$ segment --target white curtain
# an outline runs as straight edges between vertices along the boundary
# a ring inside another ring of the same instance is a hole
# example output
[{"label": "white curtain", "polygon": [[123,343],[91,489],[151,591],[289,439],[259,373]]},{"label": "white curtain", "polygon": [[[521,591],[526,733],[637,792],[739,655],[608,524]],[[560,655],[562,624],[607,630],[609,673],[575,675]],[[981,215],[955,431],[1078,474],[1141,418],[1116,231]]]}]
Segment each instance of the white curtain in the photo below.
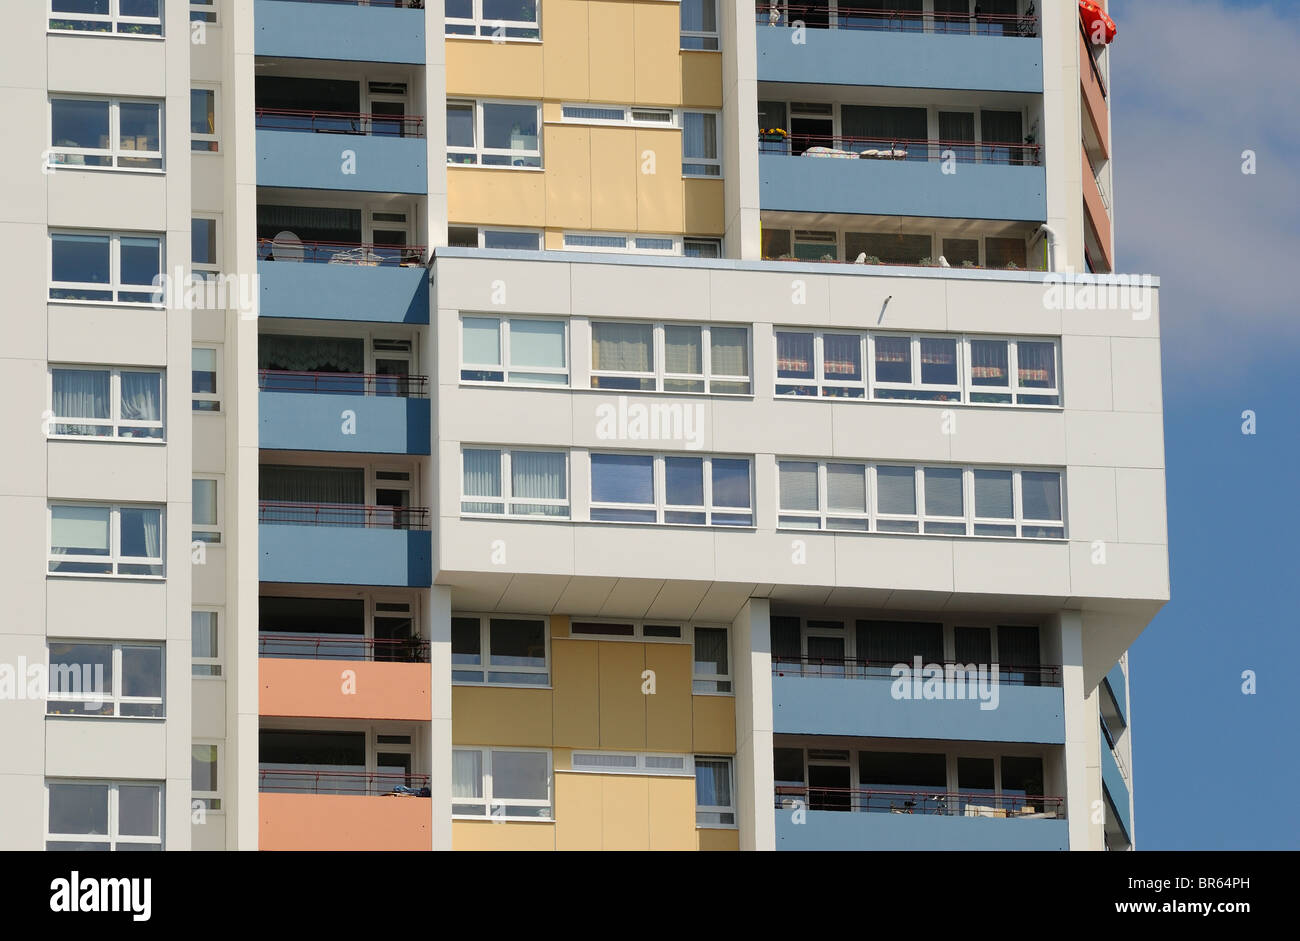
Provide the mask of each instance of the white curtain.
[{"label": "white curtain", "polygon": [[[58,418],[76,418],[109,420],[110,416],[110,372],[103,370],[55,369],[53,373],[53,413]],[[55,430],[60,434],[91,435],[106,433],[104,428],[91,425],[74,425],[58,425]]]},{"label": "white curtain", "polygon": [[161,512],[155,509],[123,508],[120,512],[120,531],[121,555],[140,558],[161,558]]},{"label": "white curtain", "polygon": [[711,327],[711,367],[714,375],[729,376],[749,376],[747,330],[742,327],[715,327]]},{"label": "white curtain", "polygon": [[[530,498],[534,499],[561,500],[566,499],[565,454],[558,452],[520,452],[511,452],[511,473],[512,495],[516,500]],[[512,512],[525,512],[546,515],[567,515],[567,508],[562,506],[534,505],[513,503]],[[466,478],[468,487],[469,472],[467,467]]]},{"label": "white curtain", "polygon": [[702,357],[702,328],[689,326],[665,326],[665,368],[667,372],[676,374],[699,375],[703,374]]},{"label": "white curtain", "polygon": [[462,798],[483,798],[482,753],[477,750],[453,750],[453,797]]},{"label": "white curtain", "polygon": [[651,326],[636,324],[606,323],[592,324],[593,344],[592,369],[628,372],[652,372],[652,352],[653,334]]},{"label": "white curtain", "polygon": [[[502,494],[500,451],[495,450],[473,449],[464,449],[463,456],[464,492],[467,496],[500,498]],[[499,502],[463,502],[462,511],[477,513],[501,513],[504,509],[503,504]]]},{"label": "white curtain", "polygon": [[123,372],[121,376],[121,416],[124,421],[159,421],[161,417],[161,404],[160,395],[161,389],[160,374],[154,373]]},{"label": "white curtain", "polygon": [[688,112],[683,115],[682,137],[683,141],[683,156],[688,158],[716,160],[718,156],[716,125],[716,115],[710,114]]}]

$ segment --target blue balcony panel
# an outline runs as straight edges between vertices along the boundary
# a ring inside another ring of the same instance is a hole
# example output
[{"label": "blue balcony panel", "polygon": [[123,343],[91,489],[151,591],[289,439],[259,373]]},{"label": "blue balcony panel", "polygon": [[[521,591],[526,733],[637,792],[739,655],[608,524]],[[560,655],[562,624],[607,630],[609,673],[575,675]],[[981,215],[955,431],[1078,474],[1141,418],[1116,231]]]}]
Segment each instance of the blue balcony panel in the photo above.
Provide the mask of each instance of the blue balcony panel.
[{"label": "blue balcony panel", "polygon": [[1017,221],[1046,221],[1046,174],[1043,166],[958,163],[954,174],[944,174],[939,161],[820,158],[773,154],[759,154],[761,210],[818,213],[839,213]]},{"label": "blue balcony panel", "polygon": [[1132,841],[1132,831],[1130,813],[1130,794],[1128,786],[1120,770],[1114,754],[1102,736],[1101,743],[1102,763],[1102,779],[1103,785],[1117,813],[1119,821],[1127,837]]},{"label": "blue balcony panel", "polygon": [[259,524],[259,580],[268,582],[411,587],[431,586],[431,533],[427,531],[356,527]]},{"label": "blue balcony panel", "polygon": [[384,193],[426,194],[427,190],[427,148],[424,138],[302,132],[298,131],[259,129],[256,133],[258,162],[257,181],[260,186]]},{"label": "blue balcony panel", "polygon": [[1110,688],[1112,696],[1116,703],[1121,718],[1126,726],[1128,722],[1127,686],[1123,671],[1118,661],[1115,666],[1111,669],[1104,679]]},{"label": "blue balcony panel", "polygon": [[420,324],[429,324],[429,289],[427,269],[421,265],[402,267],[385,265],[374,267],[337,264],[258,261],[260,290],[259,317],[270,318]]},{"label": "blue balcony panel", "polygon": [[257,56],[414,64],[425,63],[425,10],[380,6],[360,6],[344,3],[306,3],[293,0],[256,0],[254,49]]},{"label": "blue balcony panel", "polygon": [[797,851],[966,850],[1016,850],[1063,851],[1068,849],[1068,821],[1064,819],[1023,820],[979,817],[822,811],[807,811],[804,823],[795,823],[791,809],[774,810],[776,825],[776,849]]},{"label": "blue balcony panel", "polygon": [[1043,90],[1042,41],[1036,38],[944,35],[869,30],[807,29],[802,32],[803,44],[792,43],[793,31],[783,27],[773,28],[760,25],[757,29],[757,70],[759,82],[970,90],[1041,94]]},{"label": "blue balcony panel", "polygon": [[263,449],[383,454],[430,455],[430,400],[426,398],[272,391],[259,392],[259,447]]},{"label": "blue balcony panel", "polygon": [[815,735],[1064,744],[1063,691],[1058,687],[998,685],[998,708],[983,710],[978,700],[895,700],[891,693],[893,682],[887,678],[847,679],[786,674],[772,677],[774,733]]}]

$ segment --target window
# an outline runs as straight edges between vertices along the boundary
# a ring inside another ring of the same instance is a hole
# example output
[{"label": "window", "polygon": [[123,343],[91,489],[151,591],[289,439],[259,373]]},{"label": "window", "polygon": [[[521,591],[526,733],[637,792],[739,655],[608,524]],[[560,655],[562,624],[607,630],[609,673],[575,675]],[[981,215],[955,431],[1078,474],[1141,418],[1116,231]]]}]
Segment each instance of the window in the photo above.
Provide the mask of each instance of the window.
[{"label": "window", "polygon": [[934,337],[871,335],[874,391],[875,398],[952,402],[962,401],[958,361],[958,339],[951,337]]},{"label": "window", "polygon": [[1029,340],[970,338],[967,360],[969,365],[970,402],[979,404],[1061,405],[1058,380],[1059,349],[1056,340]]},{"label": "window", "polygon": [[220,271],[220,265],[217,218],[213,217],[194,217],[191,221],[191,268],[195,276],[206,279],[216,278]]},{"label": "window", "polygon": [[696,786],[697,817],[696,822],[697,827],[735,827],[736,821],[734,791],[732,783],[732,760],[726,757],[694,756],[694,770]]},{"label": "window", "polygon": [[192,411],[220,412],[220,403],[218,389],[218,373],[219,353],[215,347],[193,347],[192,352]]},{"label": "window", "polygon": [[213,24],[217,23],[217,14],[215,8],[216,0],[190,0],[190,22],[203,22]]},{"label": "window", "polygon": [[51,436],[113,438],[136,440],[162,440],[164,436],[163,410],[164,380],[162,371],[71,366],[51,366],[50,371],[52,420],[50,428]]},{"label": "window", "polygon": [[461,514],[564,518],[569,517],[569,501],[567,487],[567,454],[559,451],[537,451],[521,449],[487,449],[465,447],[463,451],[462,499]]},{"label": "window", "polygon": [[128,169],[133,170],[161,170],[163,166],[161,141],[162,103],[158,101],[57,97],[51,99],[51,164],[57,166]]},{"label": "window", "polygon": [[866,384],[863,363],[864,338],[862,334],[776,330],[777,395],[817,396],[847,398],[866,398]]},{"label": "window", "polygon": [[201,609],[192,611],[192,677],[219,677],[223,674],[220,655],[219,616],[218,611]]},{"label": "window", "polygon": [[632,107],[617,105],[565,104],[561,106],[561,119],[565,123],[604,125],[631,125],[642,126],[675,127],[677,122],[672,109]]},{"label": "window", "polygon": [[490,228],[454,225],[449,227],[449,246],[457,247],[536,251],[542,248],[542,236],[540,231],[535,230]]},{"label": "window", "polygon": [[705,526],[754,526],[750,459],[744,458],[698,457],[679,455],[649,455],[618,453],[591,453],[591,521]]},{"label": "window", "polygon": [[869,530],[867,468],[864,464],[836,462],[782,461],[778,463],[779,475],[778,491],[779,525],[783,528],[813,529],[847,531],[865,531]]},{"label": "window", "polygon": [[592,387],[609,390],[750,395],[749,330],[743,326],[618,322],[592,322]]},{"label": "window", "polygon": [[674,775],[687,776],[691,774],[691,758],[687,755],[600,751],[590,752],[574,751],[571,756],[571,770],[577,772],[613,774],[662,775]]},{"label": "window", "polygon": [[445,36],[490,38],[497,41],[504,39],[540,39],[539,0],[446,0],[445,11]]},{"label": "window", "polygon": [[110,33],[125,35],[162,37],[162,0],[51,0],[49,30],[58,32],[67,31]]},{"label": "window", "polygon": [[163,239],[162,235],[64,232],[51,231],[51,263],[49,297],[54,300],[156,304],[163,270]]},{"label": "window", "polygon": [[687,177],[720,177],[722,173],[719,127],[719,115],[715,112],[684,112],[682,133],[683,153],[682,173]]},{"label": "window", "polygon": [[551,753],[548,749],[453,748],[452,816],[490,817],[496,819],[551,819]]},{"label": "window", "polygon": [[164,648],[161,644],[64,641],[50,640],[49,647],[47,715],[161,718],[165,716],[164,699]]},{"label": "window", "polygon": [[680,236],[566,232],[563,236],[563,249],[591,252],[620,252],[646,254],[682,255],[682,240]]},{"label": "window", "polygon": [[729,665],[729,632],[726,628],[696,627],[693,633],[694,656],[693,677],[693,693],[701,694],[714,693],[732,693]]},{"label": "window", "polygon": [[719,50],[719,34],[717,20],[717,0],[681,0],[680,20],[681,26],[680,48],[690,50]]},{"label": "window", "polygon": [[217,152],[219,148],[217,133],[217,93],[215,89],[191,88],[190,100],[191,150],[197,152]]},{"label": "window", "polygon": [[191,800],[200,802],[207,811],[218,812],[222,810],[221,791],[221,745],[213,743],[193,743],[192,747],[191,766]]},{"label": "window", "polygon": [[163,511],[161,507],[78,504],[51,504],[49,509],[50,521],[50,552],[47,571],[57,574],[163,577]]},{"label": "window", "polygon": [[449,164],[523,168],[541,168],[539,128],[541,124],[541,107],[536,103],[447,101],[447,151]]},{"label": "window", "polygon": [[453,616],[452,621],[452,678],[454,683],[481,683],[517,686],[545,686],[549,684],[548,661],[548,627],[546,619],[488,616]]},{"label": "window", "polygon": [[704,238],[685,238],[683,247],[685,257],[714,258],[720,258],[722,254],[722,243],[720,239]]},{"label": "window", "polygon": [[99,850],[134,851],[159,851],[163,849],[162,828],[163,784],[144,782],[105,782],[72,780],[46,781],[46,850],[77,851]]},{"label": "window", "polygon": [[197,477],[192,479],[192,541],[218,544],[222,541],[221,530],[219,491],[219,481],[215,478]]},{"label": "window", "polygon": [[461,322],[462,381],[535,385],[568,385],[566,322],[559,320],[465,316]]},{"label": "window", "polygon": [[615,639],[632,639],[649,642],[672,641],[681,641],[683,637],[683,626],[678,624],[663,624],[632,622],[612,622],[588,620],[571,620],[570,625],[570,636],[582,638]]}]

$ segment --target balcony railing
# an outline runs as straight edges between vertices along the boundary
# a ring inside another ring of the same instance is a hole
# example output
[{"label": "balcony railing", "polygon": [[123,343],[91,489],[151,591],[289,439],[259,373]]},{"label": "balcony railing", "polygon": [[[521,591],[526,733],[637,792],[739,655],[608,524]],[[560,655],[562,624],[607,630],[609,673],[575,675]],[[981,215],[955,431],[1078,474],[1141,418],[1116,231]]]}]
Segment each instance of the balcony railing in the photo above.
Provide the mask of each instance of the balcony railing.
[{"label": "balcony railing", "polygon": [[[789,675],[849,679],[893,679],[891,672],[900,660],[873,660],[850,658],[793,657],[774,654],[772,658],[772,673],[779,676]],[[1061,687],[1061,667],[1052,665],[1023,665],[996,664],[998,685]],[[943,667],[947,677],[951,666],[953,672],[963,671],[972,664],[960,664],[954,661],[944,661],[940,663],[924,662],[924,666],[934,665]],[[913,668],[912,660],[903,662],[910,672]],[[968,682],[975,682],[972,676]]]},{"label": "balcony railing", "polygon": [[259,768],[259,792],[311,794],[393,796],[429,796],[430,775],[421,774],[379,773],[344,771],[301,770]]},{"label": "balcony railing", "polygon": [[288,0],[288,2],[315,3],[321,3],[334,5],[361,6],[387,8],[424,9],[424,0]]},{"label": "balcony railing", "polygon": [[983,142],[830,135],[794,134],[784,137],[759,134],[759,153],[815,157],[915,161],[939,161],[951,159],[958,163],[1005,165],[1041,165],[1041,145],[1028,143]]},{"label": "balcony railing", "polygon": [[399,115],[313,110],[258,108],[255,112],[257,129],[372,136],[415,138],[423,138],[425,131],[424,117],[419,115]]},{"label": "balcony railing", "polygon": [[792,27],[801,21],[806,28],[928,33],[1032,38],[1038,36],[1038,17],[1034,15],[967,14],[882,10],[837,5],[832,9],[828,6],[760,2],[756,4],[756,25]]},{"label": "balcony railing", "polygon": [[372,374],[261,369],[259,373],[259,389],[264,391],[297,392],[415,398],[426,398],[429,393],[429,377],[419,375]]},{"label": "balcony railing", "polygon": [[1028,819],[1054,819],[1063,817],[1064,798],[1017,794],[1013,795],[982,792],[955,792],[938,789],[894,790],[853,788],[811,787],[804,785],[780,785],[775,788],[774,809],[793,809],[795,801],[801,801],[804,810],[825,811]]},{"label": "balcony railing", "polygon": [[295,634],[261,631],[259,635],[259,657],[273,659],[341,660],[374,662],[427,663],[430,657],[430,641],[419,638],[369,638],[358,636]]},{"label": "balcony railing", "polygon": [[258,260],[268,261],[346,264],[370,267],[420,266],[425,263],[427,247],[420,245],[398,245],[356,242],[315,240],[276,243],[274,239],[258,238]]},{"label": "balcony railing", "polygon": [[334,504],[276,501],[259,501],[259,523],[266,524],[349,527],[406,530],[425,530],[429,529],[430,513],[428,507],[403,507],[348,504]]}]

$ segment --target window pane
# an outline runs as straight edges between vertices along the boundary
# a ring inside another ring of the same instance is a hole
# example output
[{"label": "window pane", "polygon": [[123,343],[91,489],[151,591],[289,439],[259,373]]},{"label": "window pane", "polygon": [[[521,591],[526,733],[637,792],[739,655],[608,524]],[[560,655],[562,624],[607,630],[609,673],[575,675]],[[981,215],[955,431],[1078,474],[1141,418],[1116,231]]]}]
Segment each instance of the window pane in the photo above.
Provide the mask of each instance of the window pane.
[{"label": "window pane", "polygon": [[915,485],[915,469],[910,467],[889,467],[883,466],[877,468],[878,509],[882,513],[909,515],[916,513]]},{"label": "window pane", "polygon": [[512,320],[510,324],[511,366],[518,366],[563,368],[566,362],[566,355],[564,343],[565,331],[563,321]]},{"label": "window pane", "polygon": [[686,506],[704,506],[703,474],[703,461],[699,458],[689,458],[667,457],[665,461],[665,477],[666,503],[671,505]]},{"label": "window pane", "polygon": [[126,422],[155,422],[161,420],[161,373],[131,372],[120,373],[120,397],[121,419]]},{"label": "window pane", "polygon": [[844,512],[866,513],[865,473],[865,466],[842,464],[827,464],[827,505],[829,510]]},{"label": "window pane", "polygon": [[161,511],[157,509],[133,508],[122,508],[120,512],[120,555],[128,557],[161,558]]},{"label": "window pane", "polygon": [[1006,341],[996,340],[972,340],[970,344],[971,354],[971,372],[973,385],[982,386],[1007,387],[1009,383],[1008,354],[1008,345]]},{"label": "window pane", "polygon": [[112,645],[106,644],[51,643],[49,647],[49,659],[51,671],[48,681],[51,693],[69,694],[88,693],[111,696],[113,690]]},{"label": "window pane", "polygon": [[927,516],[944,516],[955,517],[964,515],[963,511],[962,470],[957,468],[926,468],[924,475],[925,511]]},{"label": "window pane", "polygon": [[493,318],[467,318],[462,323],[463,361],[469,364],[488,365],[501,365],[499,332],[501,322]]},{"label": "window pane", "polygon": [[1062,520],[1061,501],[1060,474],[1051,472],[1031,472],[1027,471],[1022,473],[1022,493],[1023,513],[1024,519],[1058,521]]},{"label": "window pane", "polygon": [[786,510],[816,512],[818,508],[818,467],[816,463],[808,462],[781,462],[779,466],[779,479],[780,509]]},{"label": "window pane", "polygon": [[545,652],[544,621],[492,618],[490,622],[490,664],[497,666],[525,666],[541,668],[546,665]]},{"label": "window pane", "polygon": [[653,329],[649,324],[592,323],[593,356],[592,369],[605,371],[646,372],[653,370],[652,346],[653,342]]},{"label": "window pane", "polygon": [[717,628],[696,628],[694,632],[694,672],[698,675],[729,675],[728,640],[728,630]]},{"label": "window pane", "polygon": [[121,650],[122,672],[122,696],[162,698],[162,673],[163,651],[160,646],[123,646]]},{"label": "window pane", "polygon": [[483,798],[483,780],[482,753],[477,750],[469,750],[455,749],[453,753],[453,798]]},{"label": "window pane", "polygon": [[125,236],[120,239],[120,253],[121,283],[125,285],[152,285],[162,270],[161,255],[161,240],[158,238]]},{"label": "window pane", "polygon": [[125,151],[135,150],[157,153],[161,150],[159,134],[160,126],[160,105],[152,103],[124,102],[119,105],[119,130],[120,148]]},{"label": "window pane", "polygon": [[535,232],[517,232],[494,230],[484,230],[484,247],[494,249],[527,250],[538,250],[540,243],[540,234]]},{"label": "window pane", "polygon": [[732,802],[730,774],[730,762],[725,760],[706,760],[697,758],[695,762],[696,798],[698,806],[717,806],[730,807]]},{"label": "window pane", "polygon": [[912,382],[911,359],[911,340],[906,337],[875,337],[875,378],[877,382],[908,383]]},{"label": "window pane", "polygon": [[538,109],[533,105],[523,105],[488,103],[482,104],[484,147],[509,150],[537,150],[537,131]]},{"label": "window pane", "polygon": [[106,420],[110,418],[110,397],[111,373],[106,370],[67,369],[57,368],[52,371],[53,395],[53,411],[57,418],[81,418]]},{"label": "window pane", "polygon": [[717,115],[694,112],[684,112],[682,135],[684,160],[701,159],[714,160],[718,159],[716,125]]},{"label": "window pane", "polygon": [[520,21],[533,23],[537,22],[536,0],[482,0],[483,10],[483,18],[489,22],[502,21]]},{"label": "window pane", "polygon": [[108,810],[109,786],[104,784],[80,784],[52,783],[48,785],[49,801],[49,811],[48,828],[50,833],[108,835]]},{"label": "window pane", "polygon": [[519,451],[511,453],[511,471],[512,497],[517,498],[564,500],[567,495],[565,467],[565,455],[560,452],[532,452]]},{"label": "window pane", "polygon": [[717,28],[716,19],[716,0],[682,0],[681,7],[681,30],[685,32],[716,32]]},{"label": "window pane", "polygon": [[926,384],[949,385],[958,385],[958,378],[956,350],[957,343],[956,339],[930,338],[923,338],[920,343],[921,381]]},{"label": "window pane", "polygon": [[219,790],[217,762],[217,746],[196,744],[192,745],[191,768],[192,790],[202,792],[214,792]]},{"label": "window pane", "polygon": [[123,835],[136,836],[158,836],[160,832],[159,827],[159,799],[160,789],[156,786],[130,785],[119,785],[118,790],[118,832]]},{"label": "window pane", "polygon": [[861,358],[861,342],[859,336],[839,334],[826,334],[823,338],[824,373],[827,380],[851,381],[860,382],[863,378]]},{"label": "window pane", "polygon": [[654,504],[653,470],[653,458],[649,456],[593,453],[590,457],[592,496],[593,502],[614,503]]},{"label": "window pane", "polygon": [[191,134],[208,135],[215,134],[215,92],[211,90],[191,89],[190,102]]},{"label": "window pane", "polygon": [[477,665],[481,664],[481,626],[478,618],[465,618],[453,617],[452,622],[452,660],[454,664]]},{"label": "window pane", "polygon": [[741,459],[716,459],[712,459],[712,498],[714,506],[726,507],[747,508],[751,507],[750,491],[749,461]]},{"label": "window pane", "polygon": [[777,332],[777,368],[779,378],[812,379],[814,358],[813,349],[814,338],[812,334]]},{"label": "window pane", "polygon": [[51,102],[52,112],[52,147],[108,150],[110,146],[109,136],[110,104],[106,101],[56,99]]},{"label": "window pane", "polygon": [[473,147],[475,138],[474,110],[472,105],[447,104],[447,144],[451,147]]},{"label": "window pane", "polygon": [[192,350],[192,393],[216,393],[216,351],[212,349],[196,348]]},{"label": "window pane", "polygon": [[1017,346],[1019,386],[1031,388],[1056,388],[1055,345],[1049,342],[1032,342],[1020,341]]},{"label": "window pane", "polygon": [[216,227],[216,220],[193,218],[191,222],[191,255],[193,264],[202,264],[213,265],[217,264]]},{"label": "window pane", "polygon": [[1009,519],[1013,517],[1013,473],[1009,471],[975,470],[974,477],[975,516],[983,518]]},{"label": "window pane", "polygon": [[57,233],[51,236],[52,246],[52,279],[57,282],[79,282],[99,284],[110,284],[110,238],[106,236],[61,234]]},{"label": "window pane", "polygon": [[711,330],[711,369],[714,376],[749,376],[748,343],[748,330],[743,327],[721,327],[713,326]]},{"label": "window pane", "polygon": [[217,619],[217,612],[208,612],[194,611],[191,616],[192,636],[192,658],[218,658]]},{"label": "window pane", "polygon": [[502,496],[501,483],[500,452],[495,450],[466,449],[463,455],[464,477],[464,491],[466,496],[487,497],[498,497]]},{"label": "window pane", "polygon": [[55,506],[51,508],[52,522],[52,548],[56,554],[109,555],[109,533],[111,510],[107,507],[85,506]]},{"label": "window pane", "polygon": [[217,526],[217,484],[216,480],[200,479],[193,479],[192,484],[192,521],[194,525]]},{"label": "window pane", "polygon": [[668,325],[664,327],[665,339],[665,370],[670,373],[697,375],[703,375],[702,332],[700,327],[692,326]]},{"label": "window pane", "polygon": [[548,766],[547,755],[542,752],[523,752],[495,750],[491,753],[492,795],[494,800],[547,800],[549,795]]}]

